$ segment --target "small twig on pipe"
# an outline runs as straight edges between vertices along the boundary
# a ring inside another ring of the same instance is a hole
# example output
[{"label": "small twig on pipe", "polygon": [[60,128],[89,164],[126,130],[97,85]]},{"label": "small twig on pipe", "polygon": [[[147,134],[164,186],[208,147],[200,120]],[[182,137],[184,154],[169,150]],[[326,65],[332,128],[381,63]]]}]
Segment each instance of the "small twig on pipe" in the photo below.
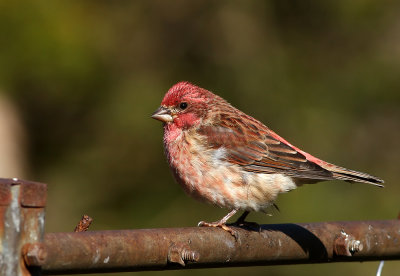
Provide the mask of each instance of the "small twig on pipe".
[{"label": "small twig on pipe", "polygon": [[83,232],[87,231],[91,224],[93,220],[90,216],[86,215],[83,215],[77,226],[75,227],[74,232]]}]

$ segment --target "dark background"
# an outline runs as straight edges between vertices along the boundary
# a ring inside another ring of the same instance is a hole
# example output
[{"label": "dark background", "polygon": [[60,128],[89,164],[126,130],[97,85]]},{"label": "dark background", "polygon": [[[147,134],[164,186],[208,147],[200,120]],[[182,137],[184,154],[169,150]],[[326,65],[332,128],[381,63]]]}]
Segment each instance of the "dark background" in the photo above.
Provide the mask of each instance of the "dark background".
[{"label": "dark background", "polygon": [[[0,4],[0,100],[8,108],[2,108],[0,131],[2,177],[17,177],[48,183],[48,200],[45,231],[72,231],[83,213],[94,217],[93,230],[195,226],[199,220],[213,221],[226,214],[227,210],[199,203],[187,197],[173,179],[163,154],[161,123],[151,119],[150,115],[159,105],[165,92],[177,81],[187,80],[221,95],[235,106],[260,120],[295,145],[323,159],[343,166],[377,175],[386,181],[386,187],[382,189],[363,184],[350,184],[338,181],[305,186],[295,191],[280,196],[277,203],[281,210],[270,216],[252,213],[249,219],[261,223],[310,222],[343,220],[394,219],[399,211],[400,109],[400,1],[161,1],[19,1],[19,5],[6,0]],[[256,275],[374,275],[379,262],[363,263],[349,263],[158,272],[130,273],[121,275],[217,275],[250,273]],[[383,275],[395,275],[400,269],[399,262],[386,262]]]}]

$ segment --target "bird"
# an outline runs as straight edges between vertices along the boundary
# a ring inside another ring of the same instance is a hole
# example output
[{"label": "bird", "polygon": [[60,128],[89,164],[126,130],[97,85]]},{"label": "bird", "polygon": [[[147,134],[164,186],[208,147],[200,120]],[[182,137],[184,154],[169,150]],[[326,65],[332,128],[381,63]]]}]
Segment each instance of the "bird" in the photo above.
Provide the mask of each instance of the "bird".
[{"label": "bird", "polygon": [[229,219],[239,211],[245,211],[235,223],[243,223],[249,212],[265,212],[272,206],[276,206],[274,202],[279,194],[291,191],[304,184],[311,184],[323,181],[338,180],[371,184],[382,187],[383,180],[372,175],[338,166],[320,159],[296,147],[257,120],[234,107],[221,97],[205,89],[186,81],[175,83],[166,93],[159,108],[151,115],[152,118],[163,122],[163,139],[164,151],[170,168],[174,177],[188,195],[198,200],[231,210],[228,214],[218,221],[212,222],[199,222],[198,226],[219,227],[236,237],[236,232],[226,224]]}]

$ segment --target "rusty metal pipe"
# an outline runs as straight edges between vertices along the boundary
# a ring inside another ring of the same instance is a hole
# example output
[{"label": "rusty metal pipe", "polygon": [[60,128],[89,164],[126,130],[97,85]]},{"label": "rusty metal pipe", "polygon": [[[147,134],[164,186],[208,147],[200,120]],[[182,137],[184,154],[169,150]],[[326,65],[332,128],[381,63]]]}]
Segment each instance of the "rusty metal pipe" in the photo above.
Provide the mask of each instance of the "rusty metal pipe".
[{"label": "rusty metal pipe", "polygon": [[49,233],[45,235],[44,242],[47,257],[42,267],[43,274],[54,274],[129,271],[156,270],[172,269],[264,265],[314,263],[345,261],[363,261],[400,259],[400,220],[381,221],[335,222],[318,223],[262,225],[260,231],[253,229],[234,228],[238,234],[237,240],[230,234],[220,229],[214,229],[205,227],[187,228],[152,229],[109,231],[100,231],[76,233]]}]

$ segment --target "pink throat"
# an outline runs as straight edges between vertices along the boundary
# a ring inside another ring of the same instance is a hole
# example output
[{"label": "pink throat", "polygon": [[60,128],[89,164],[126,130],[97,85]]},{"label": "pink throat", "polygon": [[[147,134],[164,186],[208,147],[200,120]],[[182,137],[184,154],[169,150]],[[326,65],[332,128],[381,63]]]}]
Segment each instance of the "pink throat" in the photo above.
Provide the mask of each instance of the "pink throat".
[{"label": "pink throat", "polygon": [[178,127],[175,123],[164,124],[164,140],[166,143],[170,143],[175,141],[181,134],[182,133],[182,129]]}]

